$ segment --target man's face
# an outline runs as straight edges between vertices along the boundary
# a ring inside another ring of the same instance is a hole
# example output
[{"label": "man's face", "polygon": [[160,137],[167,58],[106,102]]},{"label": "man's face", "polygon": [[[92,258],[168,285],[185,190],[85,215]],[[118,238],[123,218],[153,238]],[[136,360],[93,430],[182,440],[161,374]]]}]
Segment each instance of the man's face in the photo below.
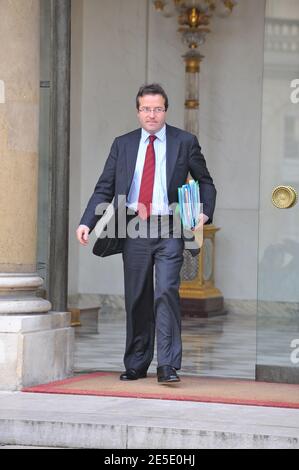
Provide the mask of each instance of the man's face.
[{"label": "man's face", "polygon": [[159,94],[154,95],[146,95],[142,97],[139,97],[139,104],[138,117],[141,127],[151,134],[153,134],[157,132],[164,126],[166,118],[165,103],[163,96]]}]

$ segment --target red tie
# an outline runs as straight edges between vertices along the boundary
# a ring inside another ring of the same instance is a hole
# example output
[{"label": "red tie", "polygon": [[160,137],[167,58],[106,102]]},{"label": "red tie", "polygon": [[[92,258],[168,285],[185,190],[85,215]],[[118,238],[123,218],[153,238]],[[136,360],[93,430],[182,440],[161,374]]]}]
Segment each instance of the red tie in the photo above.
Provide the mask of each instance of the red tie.
[{"label": "red tie", "polygon": [[138,204],[138,213],[141,218],[145,220],[150,216],[151,212],[151,208],[153,192],[155,172],[155,156],[154,145],[153,143],[156,138],[155,134],[149,136],[150,141],[147,148],[146,153],[139,195]]}]

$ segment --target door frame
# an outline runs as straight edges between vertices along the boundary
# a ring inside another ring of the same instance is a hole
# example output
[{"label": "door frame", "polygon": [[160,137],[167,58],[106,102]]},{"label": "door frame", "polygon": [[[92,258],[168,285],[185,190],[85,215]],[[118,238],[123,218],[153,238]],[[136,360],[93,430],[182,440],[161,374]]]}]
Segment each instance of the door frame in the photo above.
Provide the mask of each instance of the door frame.
[{"label": "door frame", "polygon": [[[46,117],[39,118],[47,120],[47,127],[43,135],[43,143],[49,147],[45,151],[45,167],[43,177],[39,177],[39,198],[41,198],[41,191],[48,191],[47,202],[48,200],[47,215],[43,215],[42,223],[47,225],[46,236],[42,238],[41,242],[43,254],[39,253],[41,259],[40,268],[45,281],[42,295],[52,303],[52,311],[67,311],[68,281],[68,250],[69,228],[69,199],[70,159],[70,87],[71,65],[71,0],[49,0],[41,0],[41,20],[47,27],[47,32],[41,31],[41,55],[42,53],[40,88],[49,88],[49,111]],[[45,206],[38,209],[45,210]]]}]

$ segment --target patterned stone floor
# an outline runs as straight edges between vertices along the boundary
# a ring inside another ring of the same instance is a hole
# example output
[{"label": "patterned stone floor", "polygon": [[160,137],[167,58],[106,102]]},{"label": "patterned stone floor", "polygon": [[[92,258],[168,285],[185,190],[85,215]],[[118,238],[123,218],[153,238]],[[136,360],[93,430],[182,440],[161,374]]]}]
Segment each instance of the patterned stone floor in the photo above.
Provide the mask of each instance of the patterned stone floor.
[{"label": "patterned stone floor", "polygon": [[[255,374],[256,352],[256,317],[255,306],[250,303],[247,307],[242,302],[242,308],[238,311],[235,303],[233,308],[230,308],[228,314],[208,319],[184,318],[182,322],[183,358],[181,373],[197,375],[229,377],[254,378]],[[80,327],[76,329],[75,354],[75,372],[82,372],[104,370],[123,371],[123,357],[125,342],[125,321],[124,312],[116,312],[103,313],[100,317],[99,333],[86,333],[80,332]],[[156,359],[155,357],[148,372],[156,372]]]}]

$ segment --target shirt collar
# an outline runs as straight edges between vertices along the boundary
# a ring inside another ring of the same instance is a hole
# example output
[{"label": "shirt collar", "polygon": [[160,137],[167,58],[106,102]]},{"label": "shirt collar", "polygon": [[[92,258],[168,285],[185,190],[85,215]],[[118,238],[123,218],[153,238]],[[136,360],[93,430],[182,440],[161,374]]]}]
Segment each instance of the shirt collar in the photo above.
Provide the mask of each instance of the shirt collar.
[{"label": "shirt collar", "polygon": [[[166,137],[166,125],[164,125],[159,131],[154,134],[160,141],[165,141]],[[143,143],[144,141],[144,144],[149,137],[150,135],[150,133],[146,131],[146,130],[142,128],[142,133],[141,138]]]}]

